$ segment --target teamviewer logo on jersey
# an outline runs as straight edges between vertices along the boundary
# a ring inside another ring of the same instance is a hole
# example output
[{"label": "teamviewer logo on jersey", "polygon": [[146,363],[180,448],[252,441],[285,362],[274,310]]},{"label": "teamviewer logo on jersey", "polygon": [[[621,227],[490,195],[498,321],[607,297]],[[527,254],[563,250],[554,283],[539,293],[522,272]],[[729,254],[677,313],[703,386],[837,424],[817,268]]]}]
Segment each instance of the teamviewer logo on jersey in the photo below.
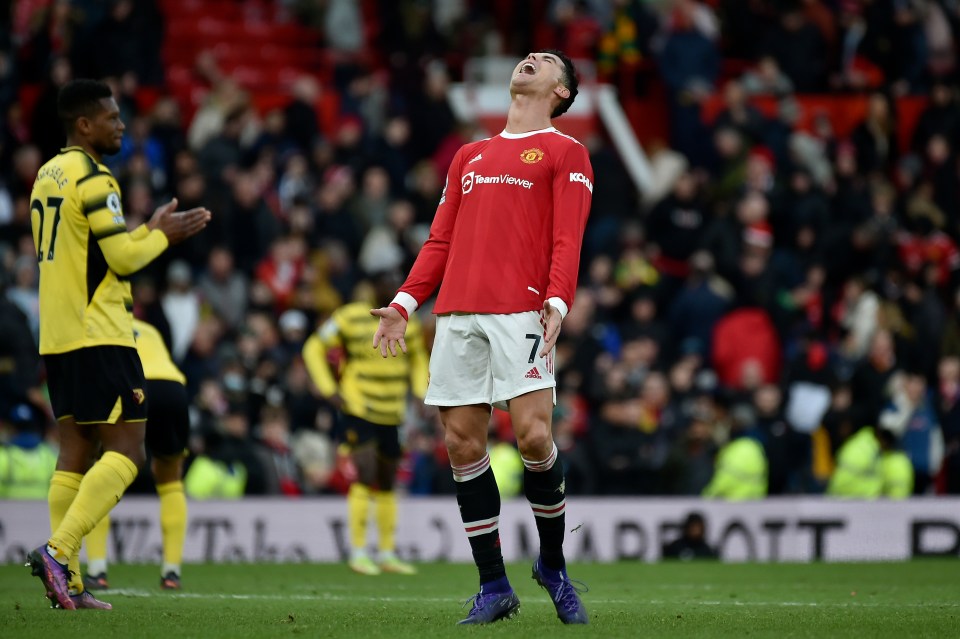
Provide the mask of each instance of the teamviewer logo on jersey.
[{"label": "teamviewer logo on jersey", "polygon": [[528,379],[543,379],[537,368],[534,367],[528,371],[524,377]]},{"label": "teamviewer logo on jersey", "polygon": [[465,194],[469,193],[472,191],[474,184],[474,179],[475,173],[471,171],[462,177],[462,193]]},{"label": "teamviewer logo on jersey", "polygon": [[470,193],[473,189],[474,185],[487,184],[501,184],[523,188],[528,190],[533,187],[534,182],[526,179],[516,177],[509,174],[503,174],[491,176],[485,176],[472,171],[462,176],[461,182],[462,194]]}]

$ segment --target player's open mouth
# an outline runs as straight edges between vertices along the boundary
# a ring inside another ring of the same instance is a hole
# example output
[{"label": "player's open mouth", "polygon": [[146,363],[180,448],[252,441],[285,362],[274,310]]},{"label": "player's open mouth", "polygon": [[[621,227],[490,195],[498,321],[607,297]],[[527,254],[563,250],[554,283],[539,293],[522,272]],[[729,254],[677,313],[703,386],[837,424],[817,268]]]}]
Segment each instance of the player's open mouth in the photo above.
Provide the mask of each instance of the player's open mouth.
[{"label": "player's open mouth", "polygon": [[525,62],[520,68],[518,75],[521,74],[529,74],[531,75],[536,74],[537,69],[535,65],[531,62]]}]

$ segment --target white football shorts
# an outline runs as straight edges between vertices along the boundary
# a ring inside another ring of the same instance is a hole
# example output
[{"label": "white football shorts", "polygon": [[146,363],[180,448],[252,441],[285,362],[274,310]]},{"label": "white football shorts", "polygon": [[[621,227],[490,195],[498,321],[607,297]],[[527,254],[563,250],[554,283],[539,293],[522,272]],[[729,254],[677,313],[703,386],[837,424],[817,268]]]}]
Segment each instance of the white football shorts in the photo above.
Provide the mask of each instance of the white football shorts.
[{"label": "white football shorts", "polygon": [[539,310],[511,314],[450,314],[437,317],[435,339],[430,361],[430,379],[424,403],[437,406],[460,406],[476,404],[491,404],[506,411],[508,400],[535,390],[554,388],[554,404],[556,400],[554,369],[555,350],[544,357],[540,357],[544,336],[543,314]]}]

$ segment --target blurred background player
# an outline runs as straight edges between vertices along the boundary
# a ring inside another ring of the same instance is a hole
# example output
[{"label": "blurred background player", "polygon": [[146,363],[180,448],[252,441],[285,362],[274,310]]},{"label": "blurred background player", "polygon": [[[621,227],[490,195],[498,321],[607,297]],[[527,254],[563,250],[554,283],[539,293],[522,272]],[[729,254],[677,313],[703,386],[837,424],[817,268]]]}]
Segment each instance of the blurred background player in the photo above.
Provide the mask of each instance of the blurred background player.
[{"label": "blurred background player", "polygon": [[[321,395],[341,410],[343,440],[349,445],[358,476],[347,494],[349,532],[352,550],[349,565],[355,572],[366,575],[378,575],[381,571],[403,574],[415,574],[414,566],[400,560],[395,553],[395,534],[398,512],[394,483],[401,452],[399,429],[405,418],[410,390],[419,400],[425,396],[428,377],[428,358],[419,322],[412,321],[408,330],[407,353],[401,357],[385,359],[370,348],[377,326],[377,318],[371,316],[367,302],[355,302],[339,308],[304,344],[303,356],[311,377]],[[394,271],[378,273],[374,279],[376,305],[387,305],[399,282],[399,274]],[[377,563],[366,553],[367,523],[371,500],[375,505],[379,538]],[[339,376],[339,384],[332,368],[333,364]]]},{"label": "blurred background player", "polygon": [[[160,502],[160,517],[163,555],[160,584],[162,589],[177,590],[181,588],[181,565],[187,525],[187,503],[182,480],[184,455],[187,449],[189,431],[188,398],[185,385],[186,378],[173,361],[160,332],[151,325],[138,319],[133,320],[137,349],[144,371],[147,393],[151,400],[148,406],[146,434],[146,447],[151,459],[151,468]],[[110,520],[108,515],[102,519],[86,538],[87,556],[87,574],[83,579],[85,587],[92,590],[106,590],[109,586],[107,575],[108,564],[107,551]]]},{"label": "blurred background player", "polygon": [[[40,578],[52,600],[64,609],[111,608],[85,591],[79,573],[78,551],[83,538],[117,504],[142,465],[146,412],[145,383],[132,328],[132,296],[128,278],[164,252],[168,246],[198,233],[209,223],[210,213],[201,207],[175,214],[176,199],[158,208],[150,221],[128,232],[117,181],[101,159],[120,151],[125,127],[109,85],[84,79],[67,82],[58,92],[57,112],[66,133],[67,146],[39,169],[30,196],[31,223],[40,276],[39,285],[40,353],[44,358],[52,407],[59,426],[60,449],[48,496],[52,533],[47,542],[27,555],[32,574]],[[90,463],[100,446],[105,452],[91,468]]]}]

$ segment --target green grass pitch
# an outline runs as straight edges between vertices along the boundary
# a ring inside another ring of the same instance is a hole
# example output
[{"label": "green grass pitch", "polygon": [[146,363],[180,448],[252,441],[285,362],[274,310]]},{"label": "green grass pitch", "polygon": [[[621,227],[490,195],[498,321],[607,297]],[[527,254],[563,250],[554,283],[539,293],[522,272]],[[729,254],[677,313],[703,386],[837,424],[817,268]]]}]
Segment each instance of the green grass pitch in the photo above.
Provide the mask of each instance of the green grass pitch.
[{"label": "green grass pitch", "polygon": [[531,580],[529,564],[508,565],[508,574],[522,601],[519,617],[485,627],[455,627],[467,611],[460,604],[476,590],[475,570],[469,565],[425,564],[416,577],[354,575],[343,565],[318,564],[186,565],[182,593],[159,592],[159,572],[155,566],[121,565],[111,567],[110,578],[114,590],[102,597],[115,605],[113,612],[49,610],[38,580],[24,567],[0,565],[0,636],[5,638],[146,637],[238,638],[243,637],[381,637],[393,639],[461,636],[534,637],[545,631],[566,636],[613,637],[754,638],[758,637],[869,638],[960,637],[960,560],[946,559],[893,563],[853,564],[797,564],[639,563],[570,565],[570,574],[591,587],[583,598],[592,619],[589,627],[563,627],[545,593]]}]

